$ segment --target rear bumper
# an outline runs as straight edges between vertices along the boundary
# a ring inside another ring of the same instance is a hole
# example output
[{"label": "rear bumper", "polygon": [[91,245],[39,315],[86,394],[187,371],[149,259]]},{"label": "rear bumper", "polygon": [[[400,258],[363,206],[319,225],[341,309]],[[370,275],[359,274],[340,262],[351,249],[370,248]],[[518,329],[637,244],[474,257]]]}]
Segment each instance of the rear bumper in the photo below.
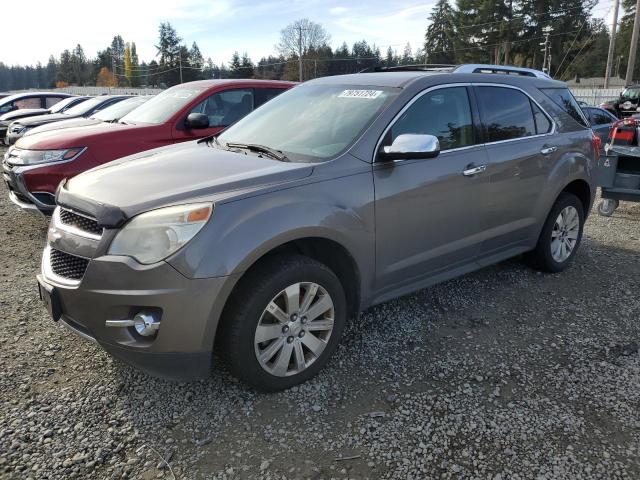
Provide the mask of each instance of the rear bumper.
[{"label": "rear bumper", "polygon": [[[219,277],[204,279],[188,279],[164,262],[149,266],[141,265],[127,257],[103,256],[90,260],[83,278],[77,285],[65,285],[46,275],[49,270],[43,264],[43,274],[39,280],[55,288],[62,314],[59,322],[80,336],[96,342],[111,355],[154,376],[175,380],[184,381],[207,377],[210,371],[214,339],[220,313],[226,300],[225,287],[232,277]],[[154,337],[139,336],[133,327],[119,327],[107,326],[107,320],[125,320],[133,318],[137,312],[151,310],[158,313],[160,320],[160,327]]]}]

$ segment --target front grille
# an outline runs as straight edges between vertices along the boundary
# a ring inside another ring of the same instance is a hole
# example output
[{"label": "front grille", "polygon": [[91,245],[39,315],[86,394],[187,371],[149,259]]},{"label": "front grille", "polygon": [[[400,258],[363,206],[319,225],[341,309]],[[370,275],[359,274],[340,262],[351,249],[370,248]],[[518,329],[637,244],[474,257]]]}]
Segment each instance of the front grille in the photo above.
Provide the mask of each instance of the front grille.
[{"label": "front grille", "polygon": [[55,249],[50,249],[50,262],[51,270],[57,275],[61,277],[73,280],[81,280],[87,268],[90,259],[88,259],[69,254]]},{"label": "front grille", "polygon": [[61,223],[95,235],[101,235],[103,230],[102,227],[99,227],[97,221],[93,219],[77,214],[69,210],[63,209],[61,207],[59,214]]}]

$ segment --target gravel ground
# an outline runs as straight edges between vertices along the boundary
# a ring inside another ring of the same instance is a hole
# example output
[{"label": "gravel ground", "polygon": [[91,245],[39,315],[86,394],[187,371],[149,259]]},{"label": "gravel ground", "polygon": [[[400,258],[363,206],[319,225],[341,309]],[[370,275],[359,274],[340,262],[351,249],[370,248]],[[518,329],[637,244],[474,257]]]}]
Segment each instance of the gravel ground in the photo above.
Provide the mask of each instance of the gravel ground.
[{"label": "gravel ground", "polygon": [[236,478],[479,478],[483,479],[560,478],[640,478],[640,300],[640,204],[623,203],[612,219],[591,215],[585,240],[572,268],[556,276],[538,274],[513,260],[373,308],[351,323],[333,362],[316,379],[287,392],[269,395],[253,393],[219,370],[210,380],[182,385],[153,379],[108,357],[103,351],[51,322],[37,297],[35,281],[48,220],[20,212],[8,203],[4,189],[0,189],[0,462],[1,479],[136,478],[227,479]]}]

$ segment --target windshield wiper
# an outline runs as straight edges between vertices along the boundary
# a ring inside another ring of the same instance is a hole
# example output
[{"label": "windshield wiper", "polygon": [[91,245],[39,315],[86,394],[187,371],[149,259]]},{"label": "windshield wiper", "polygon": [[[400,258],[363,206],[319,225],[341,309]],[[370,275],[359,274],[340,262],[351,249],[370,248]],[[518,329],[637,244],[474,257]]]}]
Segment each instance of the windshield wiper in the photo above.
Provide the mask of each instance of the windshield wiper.
[{"label": "windshield wiper", "polygon": [[281,161],[286,162],[290,161],[287,156],[280,151],[263,145],[255,144],[231,143],[227,143],[226,146],[228,148],[234,148],[243,149],[260,153],[265,154],[277,160]]}]

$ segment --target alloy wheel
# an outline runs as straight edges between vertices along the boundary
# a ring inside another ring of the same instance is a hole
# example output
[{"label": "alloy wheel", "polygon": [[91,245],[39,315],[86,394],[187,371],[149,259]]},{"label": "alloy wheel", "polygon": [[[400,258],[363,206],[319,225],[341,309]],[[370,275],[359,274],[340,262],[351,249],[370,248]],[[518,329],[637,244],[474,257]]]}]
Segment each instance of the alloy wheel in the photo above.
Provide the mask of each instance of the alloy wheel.
[{"label": "alloy wheel", "polygon": [[334,327],[335,312],[333,300],[325,288],[313,282],[299,282],[289,286],[277,294],[268,304],[263,311],[254,335],[255,354],[262,368],[272,375],[282,377],[298,374],[307,368],[320,357],[326,347]]},{"label": "alloy wheel", "polygon": [[574,206],[567,206],[561,211],[556,219],[551,235],[551,243],[550,247],[553,260],[561,264],[570,257],[576,245],[580,231],[580,218],[578,212]]}]

